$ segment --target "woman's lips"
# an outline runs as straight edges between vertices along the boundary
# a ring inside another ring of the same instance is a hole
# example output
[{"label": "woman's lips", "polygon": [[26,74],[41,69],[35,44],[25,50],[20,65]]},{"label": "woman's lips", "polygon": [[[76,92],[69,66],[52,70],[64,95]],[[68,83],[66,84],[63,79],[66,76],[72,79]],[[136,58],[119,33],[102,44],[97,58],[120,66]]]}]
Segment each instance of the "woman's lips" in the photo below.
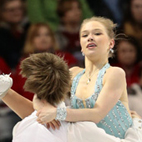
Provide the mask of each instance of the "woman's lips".
[{"label": "woman's lips", "polygon": [[96,44],[94,43],[89,43],[87,46],[88,49],[91,49],[96,47]]}]

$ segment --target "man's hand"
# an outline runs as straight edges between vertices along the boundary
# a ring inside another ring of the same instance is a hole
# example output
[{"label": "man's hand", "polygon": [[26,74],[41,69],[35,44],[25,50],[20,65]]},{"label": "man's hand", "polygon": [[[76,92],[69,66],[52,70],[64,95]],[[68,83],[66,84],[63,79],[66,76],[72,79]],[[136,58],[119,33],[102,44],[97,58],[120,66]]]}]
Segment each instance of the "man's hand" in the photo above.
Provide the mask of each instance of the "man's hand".
[{"label": "man's hand", "polygon": [[57,129],[59,129],[61,125],[59,121],[58,120],[54,120],[50,122],[46,124],[46,125],[48,129],[51,128],[54,130]]},{"label": "man's hand", "polygon": [[131,113],[131,117],[134,118],[138,118],[142,119],[140,115],[138,115],[136,111],[130,111]]}]

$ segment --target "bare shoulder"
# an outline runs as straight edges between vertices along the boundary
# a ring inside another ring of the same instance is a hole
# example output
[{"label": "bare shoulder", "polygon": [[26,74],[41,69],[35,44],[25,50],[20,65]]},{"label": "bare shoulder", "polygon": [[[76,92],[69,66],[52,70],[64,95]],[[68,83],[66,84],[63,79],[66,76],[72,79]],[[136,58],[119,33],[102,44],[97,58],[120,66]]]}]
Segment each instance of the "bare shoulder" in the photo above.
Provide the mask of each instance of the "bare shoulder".
[{"label": "bare shoulder", "polygon": [[118,67],[111,67],[106,71],[106,75],[105,78],[114,79],[112,78],[116,79],[120,79],[118,80],[123,79],[125,78],[125,72],[122,68]]},{"label": "bare shoulder", "polygon": [[74,67],[73,67],[69,69],[71,74],[71,78],[73,79],[77,74],[83,70],[84,69],[77,66],[76,66]]}]

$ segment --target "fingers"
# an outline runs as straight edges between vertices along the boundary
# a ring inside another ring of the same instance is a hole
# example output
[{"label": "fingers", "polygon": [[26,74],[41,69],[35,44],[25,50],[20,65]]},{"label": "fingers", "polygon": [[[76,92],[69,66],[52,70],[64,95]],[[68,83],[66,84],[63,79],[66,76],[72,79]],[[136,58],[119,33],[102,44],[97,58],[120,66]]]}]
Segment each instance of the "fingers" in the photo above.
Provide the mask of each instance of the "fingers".
[{"label": "fingers", "polygon": [[37,122],[41,124],[44,124],[43,120],[42,122],[39,118],[37,118]]},{"label": "fingers", "polygon": [[60,127],[61,125],[60,121],[56,120],[56,122],[57,122]]},{"label": "fingers", "polygon": [[60,129],[59,128],[61,125],[59,121],[57,120],[53,120],[52,123],[54,126],[54,128]]},{"label": "fingers", "polygon": [[59,121],[57,120],[53,120],[53,121],[46,124],[46,125],[48,129],[51,128],[54,130],[57,129],[59,129],[61,125]]},{"label": "fingers", "polygon": [[141,116],[135,111],[131,111],[131,114],[132,118],[140,118],[141,120]]},{"label": "fingers", "polygon": [[55,127],[53,123],[51,121],[49,124],[52,129],[55,130]]},{"label": "fingers", "polygon": [[43,117],[38,116],[37,119],[37,121],[41,124],[45,124],[51,122],[49,121],[45,121]]},{"label": "fingers", "polygon": [[46,123],[42,118],[40,115],[41,113],[39,110],[36,114],[37,118],[38,116],[37,120],[39,123],[44,124]]},{"label": "fingers", "polygon": [[[37,118],[37,122],[41,124],[46,124],[47,126],[47,128],[52,128],[53,130],[58,129],[59,129],[61,125],[60,122],[61,121],[55,120],[52,119],[54,118],[50,119],[48,120],[50,121],[44,121],[46,120],[46,116],[45,118],[43,114],[43,117],[42,114],[40,110],[36,113]],[[52,121],[51,122],[51,120],[52,120]]]},{"label": "fingers", "polygon": [[48,122],[46,125],[49,130],[50,126]]}]

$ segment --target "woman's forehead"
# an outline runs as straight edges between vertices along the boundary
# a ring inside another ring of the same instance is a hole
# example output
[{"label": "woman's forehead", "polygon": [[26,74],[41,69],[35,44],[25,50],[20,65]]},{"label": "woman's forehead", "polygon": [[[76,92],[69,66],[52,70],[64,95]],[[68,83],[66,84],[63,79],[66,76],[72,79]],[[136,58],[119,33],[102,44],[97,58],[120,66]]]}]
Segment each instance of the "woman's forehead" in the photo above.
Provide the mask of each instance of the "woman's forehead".
[{"label": "woman's forehead", "polygon": [[105,30],[106,32],[106,30],[105,26],[101,23],[97,21],[90,21],[88,22],[83,24],[82,29],[81,27],[81,32],[91,31],[89,30],[93,31],[91,30],[96,30],[99,31],[97,30],[104,31]]}]

